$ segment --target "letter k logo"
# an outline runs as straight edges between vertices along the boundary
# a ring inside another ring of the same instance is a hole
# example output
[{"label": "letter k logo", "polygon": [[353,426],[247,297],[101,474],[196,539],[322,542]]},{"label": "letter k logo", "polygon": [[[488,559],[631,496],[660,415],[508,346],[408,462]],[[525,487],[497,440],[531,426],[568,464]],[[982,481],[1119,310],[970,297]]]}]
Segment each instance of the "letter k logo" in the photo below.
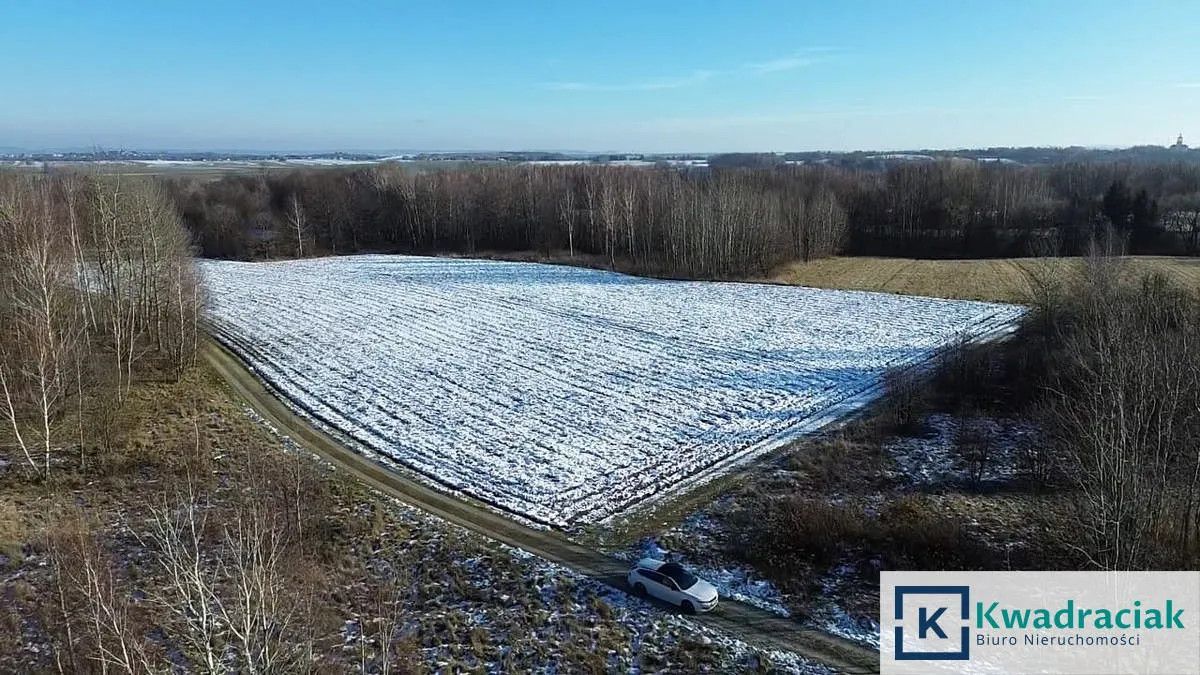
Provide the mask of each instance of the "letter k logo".
[{"label": "letter k logo", "polygon": [[[894,590],[894,614],[893,619],[894,659],[898,661],[911,660],[970,660],[969,625],[962,625],[969,622],[969,586],[895,585]],[[905,616],[904,608],[906,604],[910,609],[908,626],[910,633],[906,642],[904,626]],[[955,634],[954,638],[948,637],[951,633]]]},{"label": "letter k logo", "polygon": [[940,608],[930,616],[926,607],[920,607],[918,615],[918,633],[920,639],[925,639],[929,630],[933,630],[939,638],[946,640],[947,636],[938,623],[939,618],[944,614],[947,608],[945,607]]}]

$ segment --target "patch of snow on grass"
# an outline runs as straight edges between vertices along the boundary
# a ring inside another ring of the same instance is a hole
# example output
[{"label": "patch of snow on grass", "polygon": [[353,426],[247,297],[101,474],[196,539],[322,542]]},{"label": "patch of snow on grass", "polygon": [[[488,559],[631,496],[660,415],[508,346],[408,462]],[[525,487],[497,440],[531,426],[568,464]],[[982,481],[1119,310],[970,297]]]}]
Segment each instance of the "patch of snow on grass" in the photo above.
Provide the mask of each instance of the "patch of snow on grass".
[{"label": "patch of snow on grass", "polygon": [[[1020,468],[1019,455],[1022,450],[1032,447],[1038,432],[1036,426],[1026,421],[983,417],[959,417],[954,415],[938,413],[927,416],[923,423],[925,434],[893,438],[885,446],[885,450],[896,463],[898,470],[907,480],[919,485],[960,484],[973,481],[977,472],[980,483],[997,483],[1011,481],[1016,477]],[[970,463],[955,445],[965,440],[966,444],[985,447],[982,469],[973,471]]]},{"label": "patch of snow on grass", "polygon": [[829,632],[877,649],[880,643],[880,624],[872,618],[854,618],[835,599],[842,596],[842,587],[854,573],[853,567],[847,563],[837,567],[821,581],[821,603],[810,619],[820,624]]}]

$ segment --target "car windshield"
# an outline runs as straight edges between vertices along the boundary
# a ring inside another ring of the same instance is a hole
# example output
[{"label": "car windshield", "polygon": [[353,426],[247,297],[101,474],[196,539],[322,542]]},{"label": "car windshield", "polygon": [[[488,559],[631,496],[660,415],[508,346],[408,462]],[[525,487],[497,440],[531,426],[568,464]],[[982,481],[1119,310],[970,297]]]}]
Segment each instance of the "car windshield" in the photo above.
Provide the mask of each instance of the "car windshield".
[{"label": "car windshield", "polygon": [[687,571],[677,563],[668,563],[660,567],[658,571],[674,580],[677,584],[680,590],[685,590],[695,585],[698,579]]}]

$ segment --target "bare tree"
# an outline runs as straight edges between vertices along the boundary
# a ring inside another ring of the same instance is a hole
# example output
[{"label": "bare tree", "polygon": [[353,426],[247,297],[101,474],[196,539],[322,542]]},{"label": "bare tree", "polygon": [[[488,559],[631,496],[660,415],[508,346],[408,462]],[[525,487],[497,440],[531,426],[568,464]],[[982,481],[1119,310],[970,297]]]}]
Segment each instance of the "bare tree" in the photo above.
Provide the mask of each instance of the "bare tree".
[{"label": "bare tree", "polygon": [[102,306],[104,335],[111,344],[115,379],[115,398],[118,404],[126,398],[132,385],[134,364],[146,351],[140,341],[144,334],[146,321],[138,310],[143,301],[144,265],[138,257],[141,247],[137,239],[137,208],[129,190],[124,190],[120,176],[97,184],[95,192],[94,221],[90,234],[90,254],[91,272],[89,290],[94,289]]},{"label": "bare tree", "polygon": [[609,269],[615,269],[616,233],[616,223],[617,201],[615,192],[609,182],[603,182],[600,187],[598,208],[601,226],[603,230],[604,250],[609,260]]},{"label": "bare tree", "polygon": [[[376,583],[374,590],[372,611],[373,641],[377,646],[375,663],[369,664],[375,667],[363,672],[378,672],[385,675],[395,672],[397,665],[405,665],[406,657],[410,655],[403,647],[399,633],[403,625],[404,615],[404,604],[408,597],[407,589],[410,583],[405,567],[393,561],[384,579]],[[401,667],[400,672],[408,670]],[[366,632],[364,625],[363,630],[364,636]]]},{"label": "bare tree", "polygon": [[117,672],[134,674],[154,671],[146,646],[132,617],[129,596],[122,590],[111,561],[97,540],[93,525],[78,512],[71,512],[57,519],[57,527],[47,541],[47,549],[66,624],[63,628],[64,641],[56,646],[77,666],[81,657],[95,661],[101,673]]},{"label": "bare tree", "polygon": [[574,259],[575,255],[575,245],[574,240],[576,215],[575,210],[575,193],[571,185],[567,184],[563,190],[559,203],[559,215],[560,221],[566,230],[568,246],[568,254],[570,258]]},{"label": "bare tree", "polygon": [[242,668],[249,673],[281,672],[296,664],[303,651],[303,645],[292,642],[290,633],[297,619],[295,603],[284,572],[284,537],[273,515],[260,508],[252,507],[240,513],[224,528],[224,546],[227,552],[223,566],[223,573],[232,588],[230,597],[220,605],[222,616],[237,647]]},{"label": "bare tree", "polygon": [[188,653],[206,673],[223,673],[230,669],[222,653],[226,630],[220,608],[219,579],[204,557],[207,509],[190,479],[177,506],[164,504],[152,511],[149,538],[156,551],[156,558],[165,578],[165,591],[153,596],[157,604],[176,616],[185,628],[178,636]]},{"label": "bare tree", "polygon": [[304,240],[307,230],[307,221],[305,211],[301,203],[299,193],[293,192],[289,203],[288,216],[288,221],[296,237],[296,257],[304,257]]},{"label": "bare tree", "polygon": [[[1066,473],[1076,480],[1081,498],[1080,527],[1083,537],[1078,549],[1092,564],[1104,569],[1142,569],[1181,564],[1194,554],[1184,547],[1197,526],[1177,516],[1193,511],[1199,468],[1194,439],[1200,431],[1200,413],[1195,402],[1200,392],[1200,342],[1196,338],[1200,308],[1195,297],[1171,288],[1164,278],[1147,277],[1139,286],[1123,282],[1121,267],[1098,260],[1087,269],[1071,303],[1054,322],[1065,343],[1052,383],[1048,422],[1066,463]],[[1172,529],[1181,548],[1173,550],[1163,538]]]},{"label": "bare tree", "polygon": [[7,301],[0,311],[0,325],[5,335],[0,344],[0,392],[3,396],[3,413],[31,469],[40,476],[49,476],[57,423],[64,412],[72,387],[77,353],[82,341],[83,318],[79,312],[74,258],[57,231],[49,185],[44,181],[24,183],[0,196],[0,259],[4,262],[0,283]]},{"label": "bare tree", "polygon": [[191,484],[173,507],[168,501],[153,510],[149,535],[165,583],[164,592],[154,597],[156,604],[173,613],[182,629],[177,635],[199,667],[207,673],[231,672],[265,673],[294,671],[312,655],[311,637],[302,632],[306,618],[299,614],[305,594],[297,593],[286,570],[284,535],[272,516],[259,505],[240,509],[215,537],[209,533],[207,502]]},{"label": "bare tree", "polygon": [[817,191],[808,202],[806,214],[809,218],[805,228],[809,235],[802,255],[804,260],[827,257],[838,253],[843,246],[847,225],[847,217],[835,194],[826,187]]}]

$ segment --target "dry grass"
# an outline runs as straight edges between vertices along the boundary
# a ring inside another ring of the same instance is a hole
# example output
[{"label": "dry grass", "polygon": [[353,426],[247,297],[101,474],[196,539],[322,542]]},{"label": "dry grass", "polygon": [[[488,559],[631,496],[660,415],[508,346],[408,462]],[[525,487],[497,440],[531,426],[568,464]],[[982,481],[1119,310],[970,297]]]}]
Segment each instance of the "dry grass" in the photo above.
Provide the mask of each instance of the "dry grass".
[{"label": "dry grass", "polygon": [[22,546],[27,541],[29,527],[21,505],[12,496],[0,495],[0,554],[13,561],[20,558]]},{"label": "dry grass", "polygon": [[[792,263],[777,270],[765,280],[770,282],[828,288],[874,291],[948,298],[1022,303],[1028,298],[1030,274],[1066,275],[1072,273],[1082,264],[1079,258],[992,259],[984,260],[928,260],[899,258],[837,257],[805,263]],[[1161,271],[1187,285],[1200,286],[1200,258],[1128,257],[1131,272]]]}]

